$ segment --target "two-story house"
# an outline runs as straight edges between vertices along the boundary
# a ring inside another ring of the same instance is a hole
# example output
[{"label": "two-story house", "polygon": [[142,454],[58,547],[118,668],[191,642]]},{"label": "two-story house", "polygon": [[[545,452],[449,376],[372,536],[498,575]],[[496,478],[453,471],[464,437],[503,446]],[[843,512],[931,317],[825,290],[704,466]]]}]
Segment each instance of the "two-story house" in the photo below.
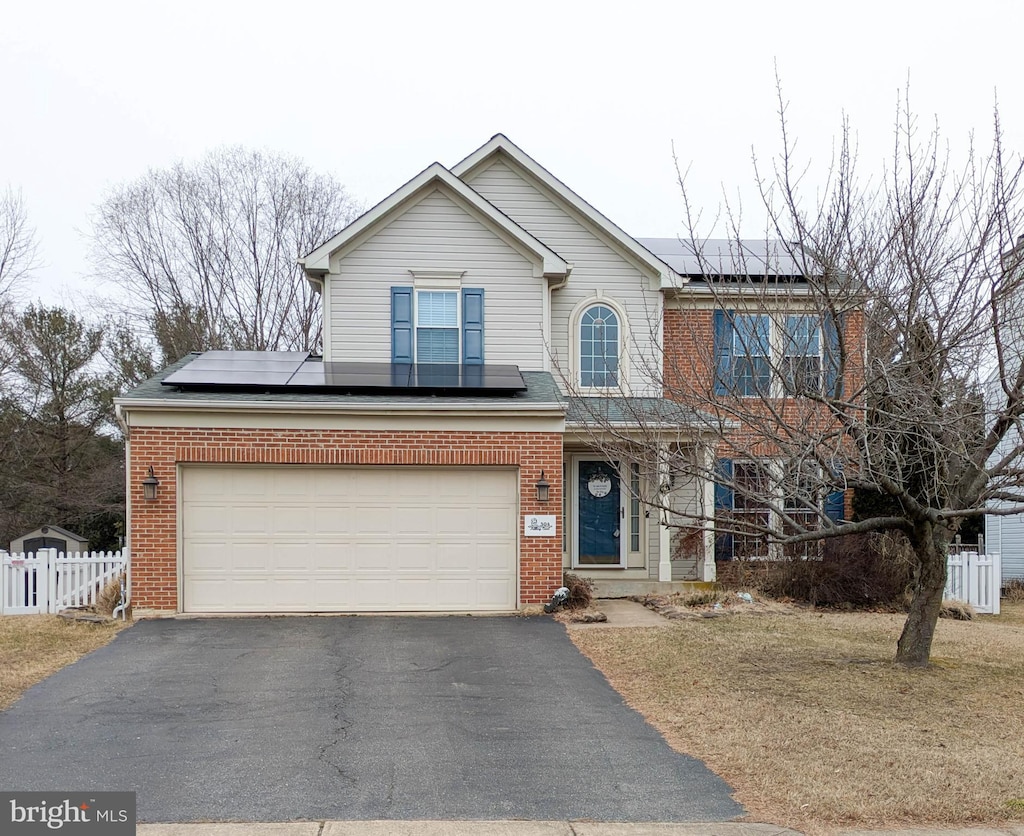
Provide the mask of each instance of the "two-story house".
[{"label": "two-story house", "polygon": [[[643,591],[653,585],[715,579],[714,509],[723,499],[712,478],[671,468],[679,455],[714,464],[720,439],[693,412],[665,396],[665,363],[704,329],[709,344],[729,338],[742,321],[685,291],[694,273],[679,241],[633,239],[501,134],[451,168],[433,163],[301,261],[307,278],[322,295],[323,357],[294,352],[209,352],[184,358],[116,401],[128,438],[129,525],[135,607],[190,612],[385,611],[508,611],[547,600],[570,568],[610,589]],[[638,455],[609,454],[604,436],[627,440],[635,433]],[[682,327],[692,316],[700,328]]]}]

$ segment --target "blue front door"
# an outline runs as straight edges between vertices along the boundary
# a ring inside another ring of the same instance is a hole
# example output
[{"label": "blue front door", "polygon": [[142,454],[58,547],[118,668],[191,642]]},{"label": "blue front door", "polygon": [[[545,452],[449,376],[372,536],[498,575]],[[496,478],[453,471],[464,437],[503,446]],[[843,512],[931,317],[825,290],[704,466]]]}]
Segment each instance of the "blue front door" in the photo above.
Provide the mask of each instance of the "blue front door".
[{"label": "blue front door", "polygon": [[607,462],[591,460],[579,460],[578,465],[577,495],[578,499],[578,566],[621,566],[621,523],[620,482],[616,464]]}]

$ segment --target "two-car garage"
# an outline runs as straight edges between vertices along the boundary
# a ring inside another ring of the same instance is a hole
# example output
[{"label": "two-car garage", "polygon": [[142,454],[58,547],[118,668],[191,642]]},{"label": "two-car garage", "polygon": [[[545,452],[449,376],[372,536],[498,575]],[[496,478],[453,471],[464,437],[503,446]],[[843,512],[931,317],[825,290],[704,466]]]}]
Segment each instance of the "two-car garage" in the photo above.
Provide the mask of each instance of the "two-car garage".
[{"label": "two-car garage", "polygon": [[276,466],[235,464],[231,465],[182,465],[180,471],[181,605],[185,612],[506,611],[517,607],[518,472],[510,468]]}]

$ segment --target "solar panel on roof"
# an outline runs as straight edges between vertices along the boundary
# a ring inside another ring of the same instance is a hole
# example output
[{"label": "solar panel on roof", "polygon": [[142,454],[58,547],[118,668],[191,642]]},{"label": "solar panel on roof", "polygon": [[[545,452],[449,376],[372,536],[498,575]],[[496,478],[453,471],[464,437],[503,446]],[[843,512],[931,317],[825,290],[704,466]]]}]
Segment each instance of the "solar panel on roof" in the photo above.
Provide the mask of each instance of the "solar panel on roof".
[{"label": "solar panel on roof", "polygon": [[444,364],[403,364],[352,362],[324,362],[303,352],[248,352],[211,351],[199,356],[164,379],[163,385],[212,391],[259,390],[364,394],[479,395],[508,395],[527,390],[517,365],[468,366]]}]

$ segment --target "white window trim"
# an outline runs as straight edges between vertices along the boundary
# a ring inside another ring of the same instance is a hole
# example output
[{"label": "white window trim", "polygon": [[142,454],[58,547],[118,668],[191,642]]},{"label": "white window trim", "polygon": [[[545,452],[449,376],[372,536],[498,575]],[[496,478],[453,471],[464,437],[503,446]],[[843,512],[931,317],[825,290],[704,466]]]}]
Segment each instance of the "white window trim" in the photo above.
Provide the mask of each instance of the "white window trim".
[{"label": "white window trim", "polygon": [[[462,327],[463,317],[461,287],[451,287],[432,285],[414,286],[413,299],[413,309],[412,316],[413,324],[412,347],[414,363],[419,363],[418,353],[419,307],[419,293],[426,292],[455,293],[456,297],[456,323],[454,327],[457,337],[457,357],[455,364],[462,364],[463,340]],[[423,326],[428,328],[432,326]]]},{"label": "white window trim", "polygon": [[[756,309],[733,308],[734,316],[764,316],[769,318],[768,348],[769,352],[768,358],[770,374],[768,397],[775,399],[795,397],[787,392],[783,376],[787,335],[787,317],[794,316],[817,318],[819,371],[822,385],[824,381],[826,362],[826,337],[820,314],[811,310],[767,311]],[[762,396],[758,393],[748,394],[735,394],[740,398],[757,398]],[[733,338],[732,355],[735,356],[735,326],[732,330]]]},{"label": "white window trim", "polygon": [[[629,394],[629,374],[630,368],[628,347],[631,340],[627,314],[622,304],[598,291],[575,305],[571,313],[569,337],[570,345],[570,362],[569,377],[572,389],[580,394],[600,396]],[[583,314],[592,306],[603,305],[611,309],[619,319],[618,383],[614,386],[606,387],[585,387],[580,384],[581,374],[580,330]]]}]

